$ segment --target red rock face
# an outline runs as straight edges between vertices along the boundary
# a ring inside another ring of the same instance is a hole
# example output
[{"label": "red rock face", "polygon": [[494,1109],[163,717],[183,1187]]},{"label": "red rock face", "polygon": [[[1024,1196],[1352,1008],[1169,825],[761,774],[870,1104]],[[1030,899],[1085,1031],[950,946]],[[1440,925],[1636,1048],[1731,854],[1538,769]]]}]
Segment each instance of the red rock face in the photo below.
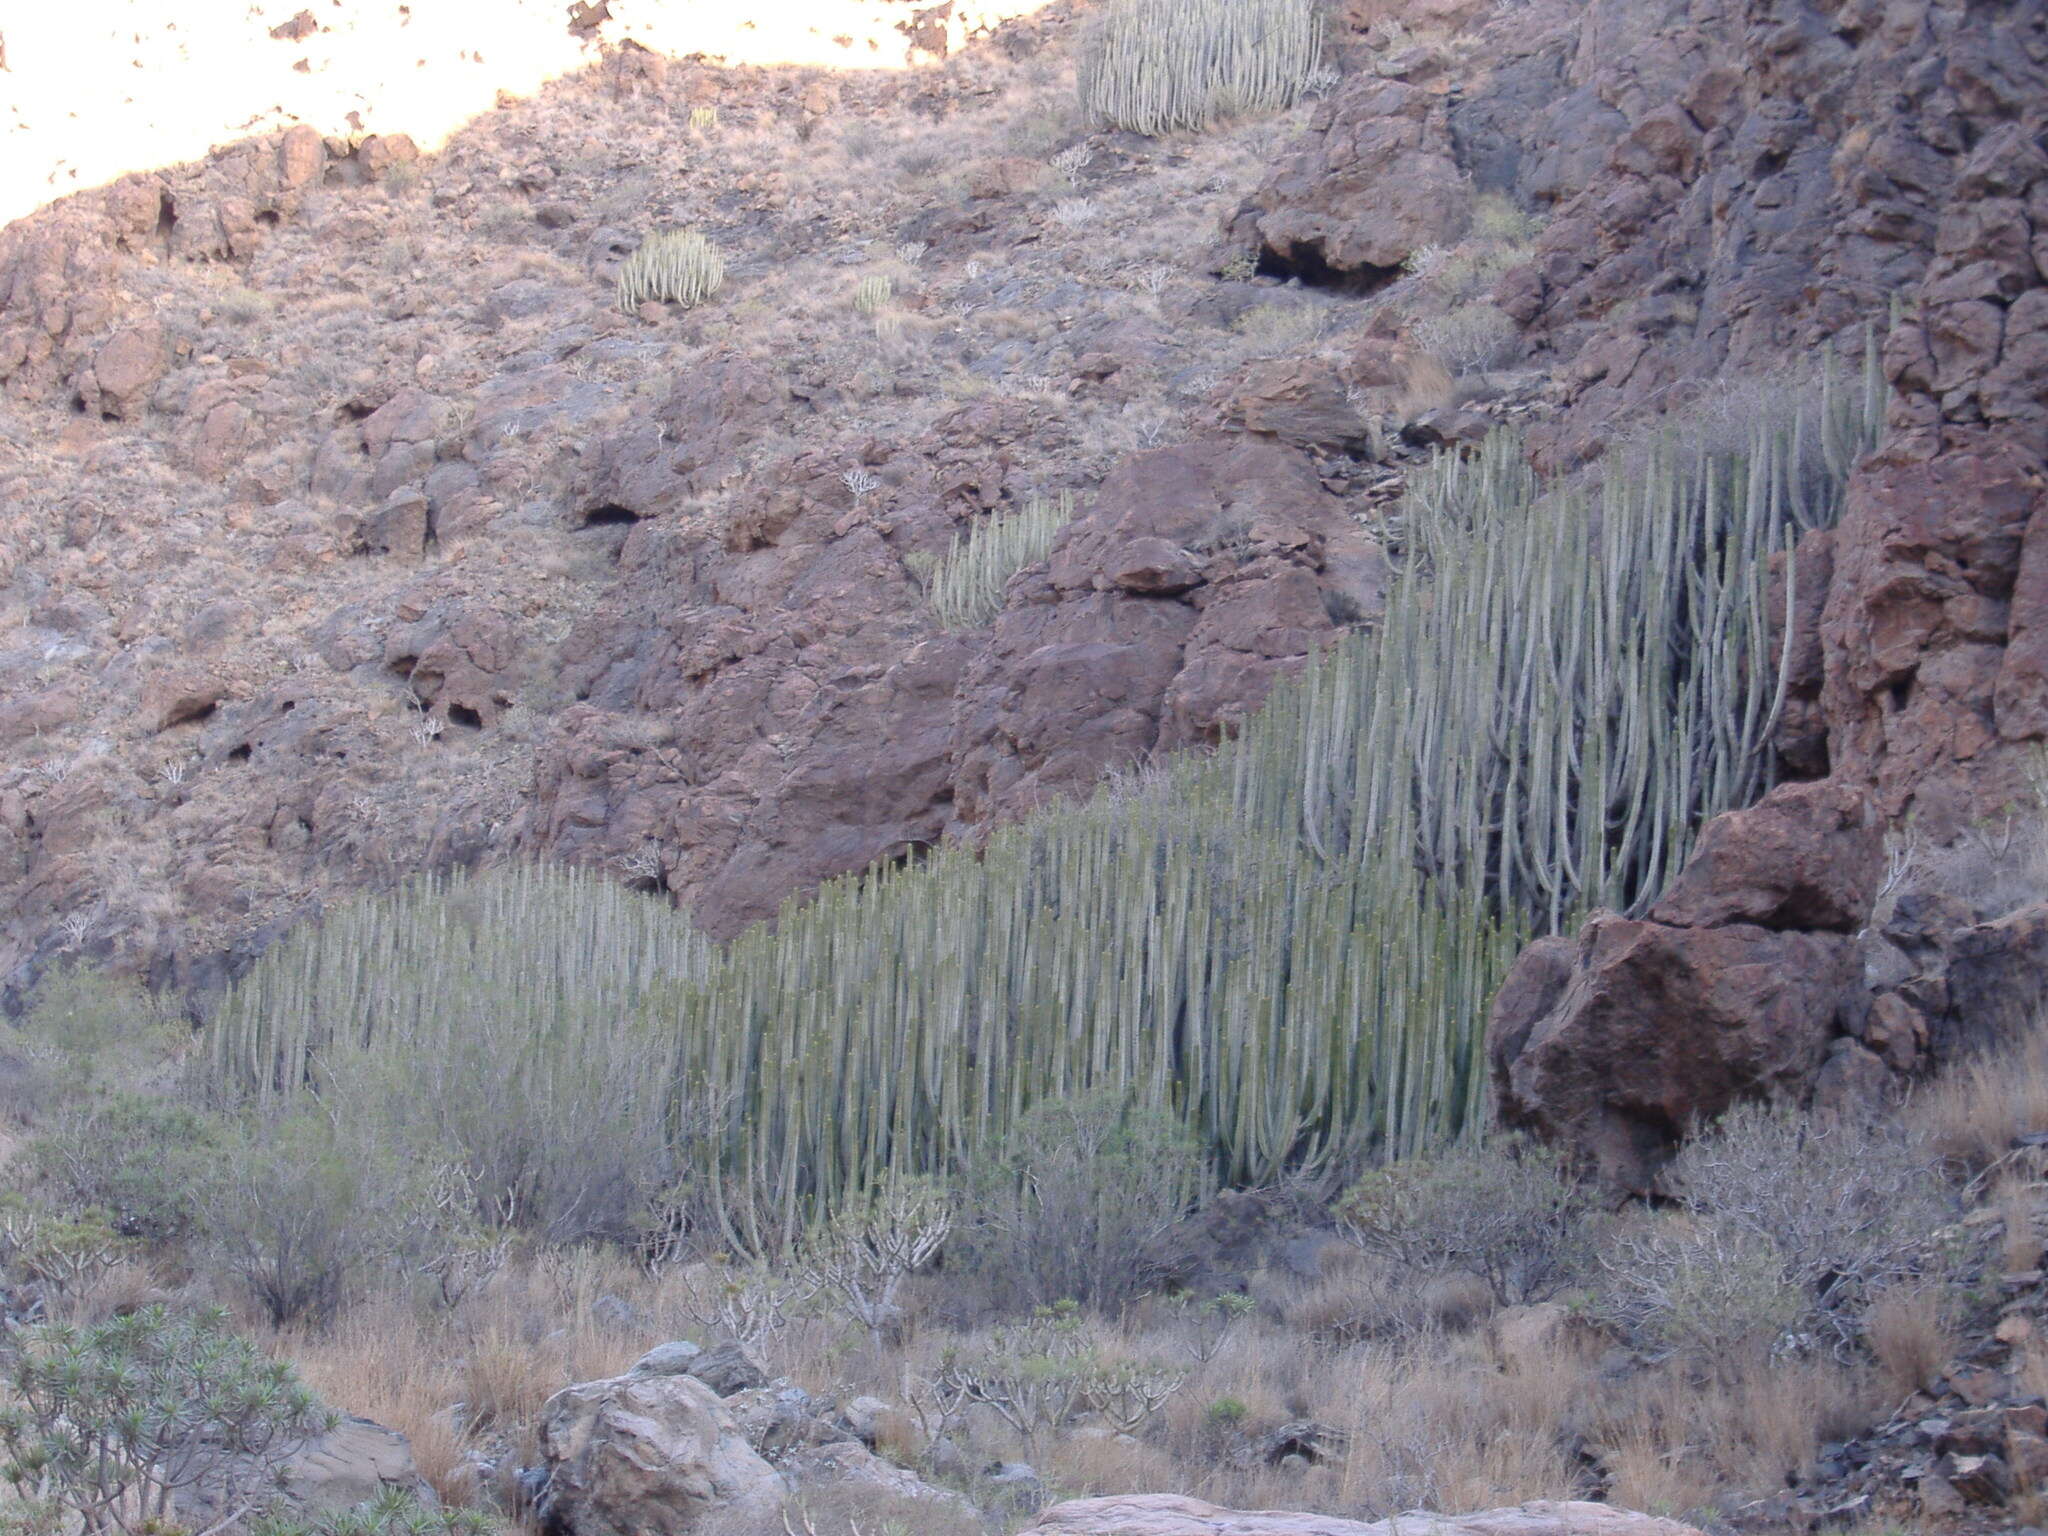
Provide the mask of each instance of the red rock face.
[{"label": "red rock face", "polygon": [[[630,582],[633,617],[609,612],[570,641],[569,675],[589,701],[565,712],[543,757],[526,839],[559,856],[616,862],[651,844],[684,850],[661,876],[707,930],[723,934],[774,912],[792,891],[1072,795],[1177,747],[1213,742],[1259,703],[1276,680],[1357,618],[1379,610],[1385,561],[1293,452],[1254,439],[1199,442],[1138,456],[1119,468],[1061,537],[1048,564],[1021,573],[992,628],[961,636],[938,634],[902,556],[951,536],[951,505],[1000,473],[940,463],[978,440],[964,436],[898,461],[890,510],[857,508],[835,473],[821,468],[740,512],[724,552],[650,555]],[[1002,418],[976,411],[962,426],[999,430]]]},{"label": "red rock face", "polygon": [[[1724,130],[1727,107],[1692,116],[1706,134],[1695,147],[1669,122],[1648,143],[1639,119],[1603,174],[1545,234],[1539,276],[1517,288],[1509,307],[1581,358],[1580,420],[1602,399],[1620,404],[1697,365],[1700,345],[1728,365],[1754,355],[1760,324],[1839,322],[1872,282],[1914,281],[1884,353],[1895,400],[1883,448],[1855,473],[1844,520],[1805,563],[1826,573],[1818,622],[1804,598],[1792,614],[1795,711],[1779,734],[1790,762],[1831,770],[1828,783],[1790,787],[1708,826],[1693,860],[1641,925],[1598,918],[1572,949],[1548,939],[1523,956],[1493,1010],[1492,1049],[1503,1117],[1566,1138],[1620,1185],[1645,1189],[1680,1134],[1742,1093],[1793,1097],[1833,1112],[1874,1101],[1928,1057],[2010,1029],[2041,995],[2040,908],[1999,917],[1966,888],[1903,898],[1881,933],[1860,932],[1877,891],[1879,819],[1940,845],[2026,801],[2021,755],[2048,735],[2043,454],[2048,451],[2048,271],[2036,233],[2048,208],[2048,24],[2036,8],[1912,3],[1826,30],[1811,6],[1779,5],[1777,24],[1743,34],[1754,64],[1742,119]],[[1656,347],[1601,327],[1618,271],[1663,242],[1675,271],[1711,305],[1733,294],[1727,235],[1683,244],[1701,178],[1730,233],[1778,209],[1760,230],[1766,249],[1804,259],[1775,278],[1754,249],[1743,320]],[[1839,292],[1792,283],[1794,271],[1835,273]],[[1826,68],[1834,77],[1811,96],[1780,93]],[[1598,436],[1553,439],[1567,459]]]}]

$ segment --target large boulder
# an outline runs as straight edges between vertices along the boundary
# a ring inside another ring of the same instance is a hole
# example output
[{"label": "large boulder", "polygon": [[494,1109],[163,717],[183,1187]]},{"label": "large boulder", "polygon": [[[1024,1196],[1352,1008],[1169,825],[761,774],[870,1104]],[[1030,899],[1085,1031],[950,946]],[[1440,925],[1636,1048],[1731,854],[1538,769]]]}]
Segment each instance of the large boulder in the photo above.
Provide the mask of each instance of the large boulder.
[{"label": "large boulder", "polygon": [[1445,96],[1403,81],[1359,73],[1318,113],[1312,132],[1273,171],[1231,223],[1232,241],[1257,246],[1268,260],[1311,281],[1368,289],[1398,278],[1405,261],[1424,245],[1453,243],[1465,234],[1470,221],[1470,202],[1453,143]]},{"label": "large boulder", "polygon": [[1573,1146],[1614,1186],[1645,1192],[1685,1131],[1744,1096],[1800,1097],[1810,1089],[1827,1055],[1840,1006],[1860,977],[1853,941],[1840,934],[1773,930],[1750,924],[1685,928],[1603,914],[1585,925],[1574,952],[1567,941],[1545,941],[1520,958],[1497,996],[1489,1026],[1489,1048],[1501,1119]]},{"label": "large boulder", "polygon": [[690,1376],[627,1376],[570,1386],[549,1399],[540,1417],[539,1444],[548,1479],[536,1503],[544,1530],[552,1536],[682,1536],[714,1512],[772,1517],[786,1491],[782,1477],[753,1450],[733,1417],[710,1387]]},{"label": "large boulder", "polygon": [[1842,782],[1781,785],[1753,807],[1724,814],[1709,822],[1692,857],[1651,911],[1657,921],[1686,928],[1748,922],[1766,928],[1854,932],[1867,920],[1884,868],[1884,828],[1865,794]]},{"label": "large boulder", "polygon": [[[404,1491],[428,1506],[438,1502],[430,1486],[420,1477],[407,1436],[364,1418],[344,1416],[331,1428],[309,1440],[277,1469],[277,1487],[288,1509],[310,1515],[335,1514],[370,1504],[393,1490]],[[234,1512],[221,1501],[216,1485],[201,1483],[180,1491],[176,1499],[177,1516],[195,1529],[205,1530]]]},{"label": "large boulder", "polygon": [[1710,821],[1689,861],[1643,921],[1596,916],[1577,937],[1540,939],[1520,956],[1494,999],[1488,1047],[1502,1120],[1566,1142],[1620,1188],[1645,1192],[1684,1133],[1742,1097],[1798,1099],[1817,1093],[1835,1110],[1876,1101],[1888,1084],[1888,1068],[1872,1051],[1834,1048],[1843,1026],[1859,1020],[1865,964],[1853,934],[1868,922],[1884,871],[1883,827],[1869,796],[1841,781],[1782,785],[1756,804]]},{"label": "large boulder", "polygon": [[1168,1495],[1131,1495],[1065,1502],[1048,1509],[1023,1536],[1420,1536],[1663,1536],[1700,1536],[1693,1526],[1589,1502],[1539,1502],[1463,1516],[1410,1513],[1372,1524],[1304,1513],[1232,1511],[1189,1498]]}]

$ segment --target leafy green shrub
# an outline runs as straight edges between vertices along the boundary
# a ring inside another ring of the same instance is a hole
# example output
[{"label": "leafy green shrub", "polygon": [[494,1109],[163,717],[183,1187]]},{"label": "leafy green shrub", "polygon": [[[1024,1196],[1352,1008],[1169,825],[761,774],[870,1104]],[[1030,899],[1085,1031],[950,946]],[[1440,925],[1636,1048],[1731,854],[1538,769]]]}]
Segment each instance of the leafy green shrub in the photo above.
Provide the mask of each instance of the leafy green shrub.
[{"label": "leafy green shrub", "polygon": [[1322,59],[1324,30],[1317,0],[1114,0],[1084,39],[1078,70],[1082,110],[1100,122],[1152,135],[1181,130],[1198,131],[1220,121],[1285,109],[1302,95]]},{"label": "leafy green shrub", "polygon": [[1364,1249],[1390,1257],[1420,1272],[1463,1270],[1482,1276],[1500,1305],[1515,1305],[1551,1298],[1586,1272],[1592,1256],[1597,1206],[1594,1192],[1556,1149],[1513,1138],[1502,1138],[1482,1145],[1454,1150],[1438,1158],[1410,1160],[1369,1171],[1345,1193],[1336,1210],[1347,1234]]},{"label": "leafy green shrub", "polygon": [[344,1138],[324,1112],[309,1108],[270,1122],[255,1121],[227,1143],[198,1196],[204,1240],[218,1264],[243,1283],[275,1327],[328,1323],[374,1272],[402,1256],[421,1236],[426,1217],[417,1175],[395,1156],[357,1138]]},{"label": "leafy green shrub", "polygon": [[1229,1429],[1237,1427],[1249,1417],[1249,1406],[1240,1398],[1224,1397],[1212,1401],[1204,1410],[1204,1421],[1209,1427],[1217,1429]]},{"label": "leafy green shrub", "polygon": [[163,1064],[174,1047],[179,1027],[139,981],[83,965],[53,967],[38,984],[28,1011],[16,1028],[0,1024],[0,1053],[6,1057],[5,1092],[0,1104],[21,1120],[34,1121],[109,1086],[123,1087]]},{"label": "leafy green shrub", "polygon": [[1048,1304],[1070,1299],[1108,1310],[1137,1294],[1147,1284],[1146,1248],[1181,1217],[1202,1185],[1199,1146],[1171,1116],[1133,1106],[1115,1089],[1081,1096],[1050,1100],[1027,1113],[980,1169],[975,1220],[963,1243],[965,1260],[982,1274],[996,1293],[1014,1302]]},{"label": "leafy green shrub", "polygon": [[962,537],[956,536],[946,557],[932,565],[925,584],[929,603],[942,628],[953,631],[977,629],[993,621],[1002,611],[1007,583],[1019,570],[1046,558],[1058,533],[1075,517],[1072,493],[1064,493],[1054,500],[1034,498],[1018,512],[993,516]]},{"label": "leafy green shrub", "polygon": [[0,1411],[0,1443],[10,1459],[1,1472],[17,1488],[76,1513],[87,1531],[135,1533],[161,1528],[177,1490],[203,1485],[229,1509],[262,1503],[280,1465],[334,1421],[284,1363],[275,1362],[228,1329],[224,1312],[180,1315],[152,1307],[89,1328],[39,1327],[18,1332],[0,1367],[11,1400]]},{"label": "leafy green shrub", "polygon": [[617,307],[630,314],[649,301],[673,302],[688,310],[709,299],[722,289],[725,276],[725,260],[712,242],[700,232],[668,230],[654,233],[622,264],[618,277]]},{"label": "leafy green shrub", "polygon": [[223,1128],[214,1117],[175,1102],[132,1094],[120,1094],[61,1112],[49,1130],[33,1139],[23,1151],[23,1163],[41,1190],[71,1208],[95,1207],[104,1210],[119,1234],[149,1242],[168,1242],[184,1236],[192,1224],[195,1185],[202,1169],[219,1153],[223,1143]]}]

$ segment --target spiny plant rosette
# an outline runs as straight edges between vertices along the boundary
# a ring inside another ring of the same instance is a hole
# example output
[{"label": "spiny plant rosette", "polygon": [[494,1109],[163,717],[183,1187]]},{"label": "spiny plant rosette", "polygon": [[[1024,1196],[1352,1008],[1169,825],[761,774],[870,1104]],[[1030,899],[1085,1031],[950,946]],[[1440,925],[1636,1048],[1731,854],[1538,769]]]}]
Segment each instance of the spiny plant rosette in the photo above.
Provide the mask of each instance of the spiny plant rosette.
[{"label": "spiny plant rosette", "polygon": [[1201,130],[1224,120],[1261,115],[1290,107],[1303,93],[1322,61],[1324,32],[1318,0],[1116,0],[1094,24],[1081,53],[1078,81],[1083,110],[1100,122],[1149,135]]},{"label": "spiny plant rosette", "polygon": [[1397,573],[1378,629],[1346,640],[1287,685],[1223,747],[995,831],[980,850],[944,847],[915,868],[845,877],[715,950],[660,908],[606,892],[590,877],[519,872],[352,903],[272,949],[224,1003],[211,1044],[222,1081],[264,1095],[397,1082],[416,1095],[460,1096],[456,1059],[545,1101],[597,1061],[662,1062],[675,1106],[670,1128],[712,1199],[737,1186],[796,1232],[889,1173],[955,1174],[985,1155],[1034,1104],[1109,1087],[1178,1118],[1209,1148],[1211,1176],[1240,1182],[1429,1149],[1475,1123],[1484,1088],[1480,1038],[1490,996],[1522,944],[1597,905],[1628,911],[1654,899],[1709,816],[1752,801],[1770,782],[1769,734],[1786,682],[1769,619],[1770,561],[1797,594],[1796,538],[1838,516],[1851,464],[1874,443],[1885,396],[1872,347],[1860,384],[1829,376],[1795,408],[1760,412],[1731,448],[1672,431],[1614,452],[1595,488],[1541,484],[1509,438],[1420,474],[1401,512]]},{"label": "spiny plant rosette", "polygon": [[184,1315],[156,1306],[87,1327],[39,1326],[15,1332],[0,1364],[7,1400],[0,1410],[0,1442],[10,1459],[0,1471],[24,1496],[71,1510],[87,1533],[139,1533],[162,1530],[180,1490],[201,1489],[230,1509],[254,1510],[271,1497],[277,1468],[335,1420],[283,1364],[228,1330],[223,1311]]}]

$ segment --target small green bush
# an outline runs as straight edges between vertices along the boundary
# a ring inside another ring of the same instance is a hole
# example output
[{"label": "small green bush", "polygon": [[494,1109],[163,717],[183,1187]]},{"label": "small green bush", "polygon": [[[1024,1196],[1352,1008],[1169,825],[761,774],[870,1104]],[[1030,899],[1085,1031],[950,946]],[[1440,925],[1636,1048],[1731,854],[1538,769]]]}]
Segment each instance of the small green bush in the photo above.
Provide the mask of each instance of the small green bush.
[{"label": "small green bush", "polygon": [[724,286],[725,264],[721,253],[702,232],[666,230],[654,233],[623,263],[618,276],[618,307],[629,315],[647,301],[673,302],[687,309],[709,300]]},{"label": "small green bush", "polygon": [[1502,1138],[1480,1146],[1455,1150],[1439,1158],[1396,1163],[1368,1172],[1345,1193],[1336,1210],[1348,1236],[1361,1247],[1423,1272],[1465,1270],[1483,1277],[1500,1305],[1516,1305],[1550,1298],[1587,1272],[1593,1249],[1597,1209],[1593,1190],[1555,1149],[1516,1138]]},{"label": "small green bush", "polygon": [[54,1211],[17,1193],[0,1194],[0,1278],[11,1291],[25,1287],[45,1300],[81,1290],[103,1276],[123,1256],[126,1245],[104,1211],[89,1207],[66,1212]]},{"label": "small green bush", "polygon": [[1234,1428],[1246,1420],[1250,1411],[1248,1406],[1243,1400],[1233,1397],[1224,1397],[1211,1402],[1204,1411],[1204,1420],[1212,1428],[1225,1429]]},{"label": "small green bush", "polygon": [[0,1057],[6,1058],[0,1106],[30,1123],[105,1089],[131,1085],[166,1062],[177,1038],[177,1026],[140,982],[84,965],[54,968],[38,983],[31,1006],[17,1028],[0,1024]]},{"label": "small green bush", "polygon": [[1084,40],[1078,71],[1083,112],[1103,123],[1151,135],[1204,129],[1219,121],[1283,110],[1301,97],[1322,60],[1324,29],[1317,0],[1114,0]]},{"label": "small green bush", "polygon": [[121,1094],[62,1112],[48,1131],[34,1138],[23,1151],[23,1163],[41,1192],[70,1209],[103,1209],[120,1235],[154,1243],[176,1240],[188,1233],[194,1216],[194,1188],[200,1172],[222,1147],[224,1132],[217,1119],[175,1102],[131,1094]]},{"label": "small green bush", "polygon": [[974,630],[991,622],[1002,612],[1006,583],[1020,570],[1047,557],[1058,534],[1075,516],[1071,492],[1052,500],[1034,499],[1018,512],[992,517],[963,538],[956,536],[946,557],[933,563],[923,575],[929,604],[942,627],[950,631]]},{"label": "small green bush", "polygon": [[177,1490],[201,1486],[229,1508],[260,1502],[281,1463],[335,1422],[285,1364],[273,1361],[227,1328],[224,1312],[179,1315],[154,1306],[89,1328],[39,1327],[18,1332],[0,1367],[10,1401],[0,1412],[0,1444],[10,1459],[0,1473],[25,1494],[55,1503],[79,1517],[87,1532],[139,1533],[162,1528]]}]

